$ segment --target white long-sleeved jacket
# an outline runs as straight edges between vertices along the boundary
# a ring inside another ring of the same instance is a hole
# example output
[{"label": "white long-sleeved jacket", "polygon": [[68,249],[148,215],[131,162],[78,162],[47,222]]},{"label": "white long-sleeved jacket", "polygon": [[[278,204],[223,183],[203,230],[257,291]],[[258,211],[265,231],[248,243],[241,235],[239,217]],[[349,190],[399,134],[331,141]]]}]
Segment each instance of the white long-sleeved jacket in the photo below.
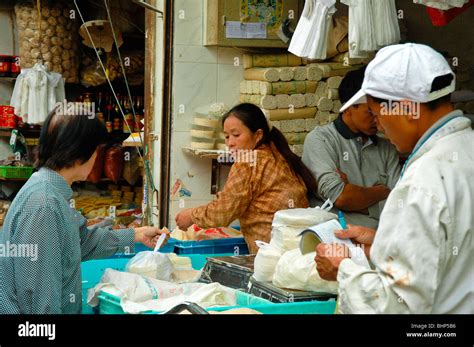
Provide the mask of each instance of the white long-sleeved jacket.
[{"label": "white long-sleeved jacket", "polygon": [[459,111],[454,111],[437,122],[420,140],[400,179],[388,198],[381,216],[379,225],[371,251],[372,269],[361,267],[348,258],[341,263],[338,272],[339,290],[339,311],[343,313],[474,313],[474,253],[472,236],[474,228],[474,133],[471,127],[471,121]]}]

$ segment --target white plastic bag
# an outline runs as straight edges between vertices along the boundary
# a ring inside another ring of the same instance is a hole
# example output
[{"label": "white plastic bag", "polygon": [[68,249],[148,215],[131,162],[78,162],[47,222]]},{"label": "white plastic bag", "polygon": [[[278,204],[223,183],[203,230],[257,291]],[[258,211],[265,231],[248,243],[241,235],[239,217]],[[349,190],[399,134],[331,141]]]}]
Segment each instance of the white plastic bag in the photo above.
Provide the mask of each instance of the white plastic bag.
[{"label": "white plastic bag", "polygon": [[167,254],[151,251],[144,251],[139,253],[129,260],[126,266],[126,271],[129,272],[156,279],[166,281],[171,281],[171,277],[173,270],[173,265]]},{"label": "white plastic bag", "polygon": [[302,255],[300,249],[294,249],[283,254],[276,267],[273,279],[273,284],[278,287],[283,288],[326,293],[337,294],[338,290],[338,283],[321,279],[316,268],[316,264],[314,260],[316,253],[314,252]]},{"label": "white plastic bag", "polygon": [[99,295],[101,291],[108,293],[120,298],[120,304],[125,313],[136,314],[150,310],[159,311],[165,311],[185,301],[194,302],[203,307],[220,306],[233,306],[237,305],[235,290],[221,285],[217,283],[203,284],[205,283],[196,283],[176,284],[125,272],[118,271],[111,269],[106,269],[101,279],[100,283],[93,288],[89,289],[88,294],[87,303],[93,307],[99,304]]},{"label": "white plastic bag", "polygon": [[299,234],[304,230],[315,225],[326,222],[333,219],[337,219],[338,216],[328,211],[333,207],[332,203],[328,200],[323,206],[314,208],[306,208],[292,209],[277,211],[274,216],[272,224],[272,232],[270,244],[285,251],[287,251],[299,248],[300,239]]},{"label": "white plastic bag", "polygon": [[271,282],[275,271],[275,268],[279,260],[283,253],[283,251],[277,247],[269,244],[265,242],[257,240],[256,243],[259,249],[255,258],[254,265],[254,273],[253,275],[256,280],[264,282]]}]

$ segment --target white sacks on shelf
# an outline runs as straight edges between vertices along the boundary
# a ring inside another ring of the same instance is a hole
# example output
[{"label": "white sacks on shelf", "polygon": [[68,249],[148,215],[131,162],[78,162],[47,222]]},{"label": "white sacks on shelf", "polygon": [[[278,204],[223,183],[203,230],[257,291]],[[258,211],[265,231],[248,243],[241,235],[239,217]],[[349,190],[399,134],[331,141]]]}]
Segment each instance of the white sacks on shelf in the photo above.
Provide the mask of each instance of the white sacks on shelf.
[{"label": "white sacks on shelf", "polygon": [[327,293],[337,294],[338,290],[338,283],[334,281],[328,281],[321,279],[317,270],[315,260],[314,260],[316,253],[314,252],[303,255],[299,249],[294,249],[283,254],[277,264],[273,278],[273,284],[278,287],[298,290]]},{"label": "white sacks on shelf", "polygon": [[268,282],[272,281],[276,266],[283,252],[282,250],[274,246],[262,241],[255,241],[259,249],[255,258],[254,265],[254,272],[253,276],[257,281]]},{"label": "white sacks on shelf", "polygon": [[300,238],[299,234],[304,230],[310,227],[333,219],[337,219],[337,216],[323,208],[315,207],[317,208],[302,208],[277,211],[274,216],[272,224],[272,232],[270,244],[276,247],[286,251],[295,249],[299,247]]}]

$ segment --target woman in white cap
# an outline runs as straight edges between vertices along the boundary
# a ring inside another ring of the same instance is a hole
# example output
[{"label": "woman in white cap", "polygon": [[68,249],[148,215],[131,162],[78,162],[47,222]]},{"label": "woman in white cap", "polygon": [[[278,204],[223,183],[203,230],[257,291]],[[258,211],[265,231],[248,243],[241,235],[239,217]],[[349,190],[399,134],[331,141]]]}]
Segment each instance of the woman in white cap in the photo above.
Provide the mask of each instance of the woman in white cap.
[{"label": "woman in white cap", "polygon": [[474,225],[474,186],[471,181],[474,176],[474,133],[471,127],[471,121],[460,111],[455,111],[450,102],[450,95],[455,89],[454,74],[443,56],[428,46],[410,43],[386,47],[381,50],[367,68],[362,88],[342,109],[348,107],[362,97],[366,96],[370,110],[375,114],[380,127],[399,151],[411,153],[402,170],[400,179],[388,198],[382,213],[377,231],[361,227],[353,227],[335,233],[339,238],[349,238],[365,246],[365,252],[373,264],[373,268],[366,268],[347,258],[326,256],[331,245],[318,244],[316,262],[320,276],[328,280],[339,280],[340,312],[348,313],[474,313],[474,268],[472,264],[472,237]]}]

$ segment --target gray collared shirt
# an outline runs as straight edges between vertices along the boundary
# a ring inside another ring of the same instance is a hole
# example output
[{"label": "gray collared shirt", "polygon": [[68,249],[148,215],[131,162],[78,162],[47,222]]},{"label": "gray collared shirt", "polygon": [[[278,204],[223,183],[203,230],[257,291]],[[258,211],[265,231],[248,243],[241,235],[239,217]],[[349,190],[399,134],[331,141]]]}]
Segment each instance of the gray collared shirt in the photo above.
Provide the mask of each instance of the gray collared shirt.
[{"label": "gray collared shirt", "polygon": [[[0,314],[54,314],[67,313],[76,314],[81,312],[81,275],[80,262],[84,260],[109,257],[117,252],[133,251],[134,243],[134,229],[114,230],[107,228],[87,228],[86,219],[78,212],[70,207],[69,202],[72,196],[72,190],[63,177],[54,171],[42,168],[31,177],[15,198],[7,214],[3,229],[0,233],[0,245],[4,252],[0,256]],[[5,253],[7,247],[9,252]]]},{"label": "gray collared shirt", "polygon": [[[337,130],[334,122],[327,125],[316,128],[306,136],[302,160],[311,171],[318,182],[318,193],[324,200],[329,199],[334,203],[343,191],[345,184],[336,170],[340,170],[346,174],[350,183],[358,186],[370,187],[380,183],[392,189],[398,180],[400,172],[399,157],[395,147],[386,140],[381,138],[375,144],[370,138],[363,144],[360,138],[345,139]],[[348,223],[376,228],[385,200],[369,207],[369,216],[356,213],[346,213],[346,219]]]}]

